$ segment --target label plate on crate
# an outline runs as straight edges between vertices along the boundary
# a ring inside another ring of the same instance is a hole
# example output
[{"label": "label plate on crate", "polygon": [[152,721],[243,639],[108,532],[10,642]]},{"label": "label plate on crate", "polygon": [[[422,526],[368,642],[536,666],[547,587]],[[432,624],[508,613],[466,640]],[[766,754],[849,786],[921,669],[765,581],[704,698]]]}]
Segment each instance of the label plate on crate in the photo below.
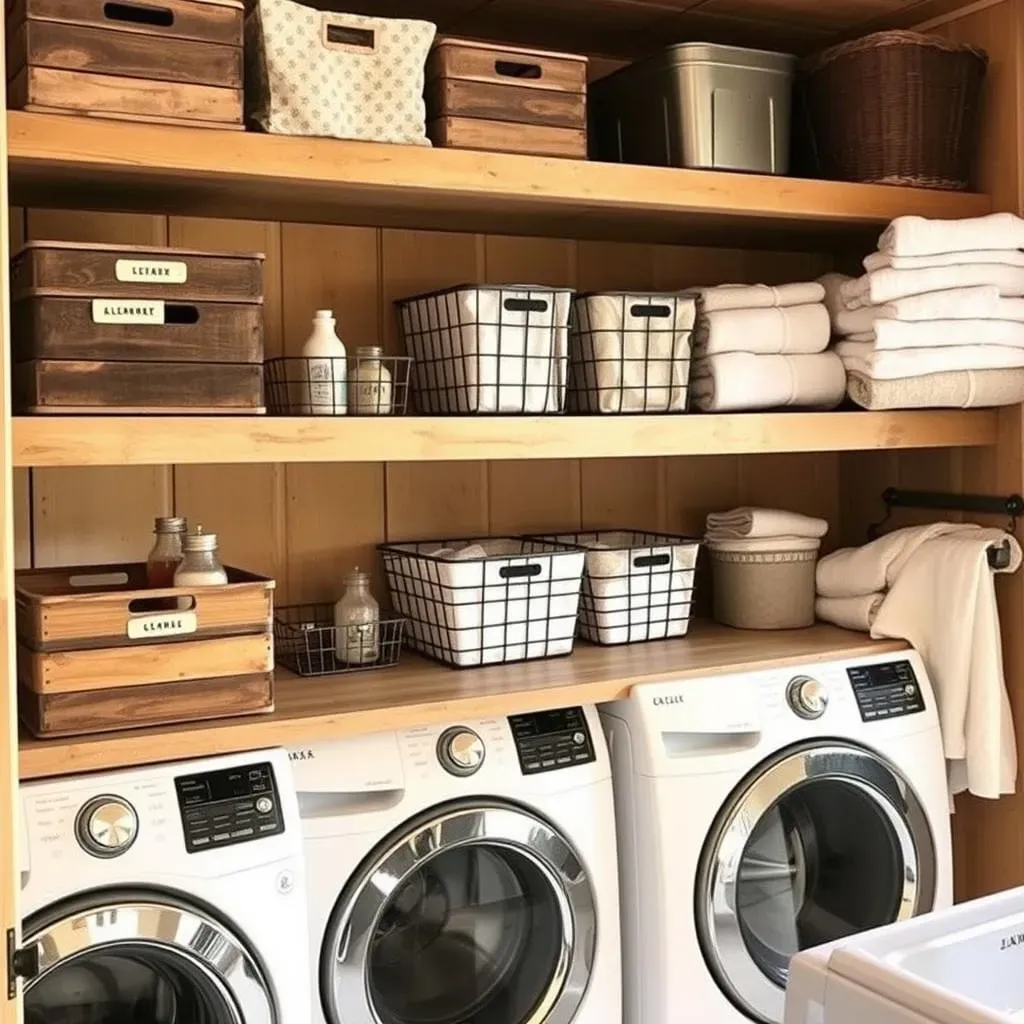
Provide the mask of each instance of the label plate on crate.
[{"label": "label plate on crate", "polygon": [[528,775],[557,770],[595,761],[596,756],[585,714],[581,706],[533,713],[509,716],[509,722],[523,775]]},{"label": "label plate on crate", "polygon": [[165,284],[176,284],[188,282],[188,265],[183,261],[118,259],[115,263],[115,275],[117,280],[123,282],[157,282]]},{"label": "label plate on crate", "polygon": [[127,635],[129,639],[158,639],[163,637],[196,633],[198,626],[197,614],[193,611],[176,611],[134,616],[127,621]]},{"label": "label plate on crate", "polygon": [[92,321],[98,324],[165,324],[165,303],[161,300],[103,299],[92,299]]}]

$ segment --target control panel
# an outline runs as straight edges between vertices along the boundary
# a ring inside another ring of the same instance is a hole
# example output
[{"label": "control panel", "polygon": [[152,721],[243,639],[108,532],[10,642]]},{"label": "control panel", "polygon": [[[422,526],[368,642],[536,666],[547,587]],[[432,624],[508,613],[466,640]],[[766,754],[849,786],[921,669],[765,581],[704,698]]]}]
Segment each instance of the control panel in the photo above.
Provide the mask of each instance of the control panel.
[{"label": "control panel", "polygon": [[595,761],[596,755],[583,707],[573,707],[511,716],[508,719],[522,772],[526,775],[555,770]]},{"label": "control panel", "polygon": [[187,852],[196,853],[283,833],[284,824],[272,766],[268,763],[258,763],[203,774],[175,777],[175,784]]},{"label": "control panel", "polygon": [[862,720],[866,722],[900,717],[925,711],[924,699],[911,663],[902,661],[848,668],[847,672],[858,706]]}]

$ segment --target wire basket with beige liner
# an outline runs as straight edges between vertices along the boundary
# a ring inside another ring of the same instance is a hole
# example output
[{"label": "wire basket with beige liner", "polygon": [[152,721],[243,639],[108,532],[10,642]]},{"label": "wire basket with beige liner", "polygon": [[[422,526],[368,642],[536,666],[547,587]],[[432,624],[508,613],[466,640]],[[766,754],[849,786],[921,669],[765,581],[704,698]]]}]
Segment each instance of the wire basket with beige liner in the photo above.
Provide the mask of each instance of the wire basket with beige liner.
[{"label": "wire basket with beige liner", "polygon": [[816,175],[829,179],[955,190],[969,189],[980,126],[982,90],[988,59],[985,51],[936,36],[904,31],[879,32],[831,48],[803,62],[802,94]]}]

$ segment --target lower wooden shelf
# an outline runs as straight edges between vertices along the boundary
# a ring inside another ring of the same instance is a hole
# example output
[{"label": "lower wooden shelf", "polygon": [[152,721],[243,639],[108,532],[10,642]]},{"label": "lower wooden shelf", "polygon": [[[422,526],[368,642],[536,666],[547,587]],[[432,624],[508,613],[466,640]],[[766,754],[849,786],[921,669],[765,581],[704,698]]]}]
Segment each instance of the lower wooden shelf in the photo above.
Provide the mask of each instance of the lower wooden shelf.
[{"label": "lower wooden shelf", "polygon": [[904,649],[901,641],[872,641],[868,636],[821,624],[804,630],[772,632],[740,631],[708,623],[696,623],[687,638],[612,648],[581,644],[571,657],[473,670],[455,670],[409,655],[396,668],[362,674],[304,679],[278,669],[276,710],[270,714],[204,723],[132,730],[68,739],[40,740],[23,737],[20,742],[20,776],[23,780],[203,756],[278,745],[295,745],[344,736],[439,722],[457,723],[471,719],[583,703],[598,703],[625,697],[634,684],[690,678],[716,671],[780,665]]}]

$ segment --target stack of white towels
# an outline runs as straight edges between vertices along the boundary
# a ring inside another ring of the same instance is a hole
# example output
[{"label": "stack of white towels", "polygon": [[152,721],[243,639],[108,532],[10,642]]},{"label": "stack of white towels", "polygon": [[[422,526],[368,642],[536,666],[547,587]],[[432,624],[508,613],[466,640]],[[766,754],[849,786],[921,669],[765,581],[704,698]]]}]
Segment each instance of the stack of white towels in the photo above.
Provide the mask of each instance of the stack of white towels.
[{"label": "stack of white towels", "polygon": [[698,295],[698,317],[693,336],[693,361],[690,384],[691,401],[697,410],[712,412],[772,409],[786,407],[832,409],[842,401],[846,389],[842,362],[828,348],[830,337],[829,313],[824,305],[825,287],[817,281],[772,287],[767,285],[725,285],[687,290]]},{"label": "stack of white towels", "polygon": [[946,221],[911,216],[896,218],[881,235],[877,250],[862,260],[865,272],[859,279],[831,273],[822,278],[834,334],[840,338],[834,349],[846,367],[848,395],[866,409],[993,406],[1024,402],[1024,238],[1024,220],[1008,212],[983,217]]},{"label": "stack of white towels", "polygon": [[783,510],[745,506],[722,512],[710,513],[706,518],[705,542],[711,547],[732,551],[771,552],[780,551],[817,550],[829,527],[825,520]]}]

